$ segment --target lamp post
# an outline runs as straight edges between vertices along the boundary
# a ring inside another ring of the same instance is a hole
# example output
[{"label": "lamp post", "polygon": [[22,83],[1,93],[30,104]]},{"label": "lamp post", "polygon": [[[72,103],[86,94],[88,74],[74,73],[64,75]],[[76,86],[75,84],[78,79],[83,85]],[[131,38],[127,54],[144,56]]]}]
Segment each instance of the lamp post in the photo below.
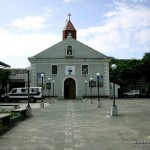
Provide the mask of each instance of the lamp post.
[{"label": "lamp post", "polygon": [[53,85],[53,101],[54,99],[54,85],[55,81],[54,80],[52,81]]},{"label": "lamp post", "polygon": [[85,85],[85,101],[87,98],[87,81],[86,80],[84,81]]},{"label": "lamp post", "polygon": [[26,114],[27,116],[31,116],[32,114],[32,110],[30,104],[29,90],[30,85],[29,84],[30,84],[29,81],[30,80],[29,77],[30,71],[29,73],[29,68],[27,68],[27,73],[28,79],[28,103],[26,108],[28,109]]},{"label": "lamp post", "polygon": [[90,78],[90,104],[93,104],[92,95],[92,88],[93,84],[92,86],[93,78]]},{"label": "lamp post", "polygon": [[113,106],[111,108],[111,116],[118,116],[118,112],[117,107],[115,103],[115,71],[117,67],[116,64],[112,64],[111,69],[112,67],[113,75]]},{"label": "lamp post", "polygon": [[43,87],[44,78],[44,74],[42,72],[41,76],[42,80],[42,97],[40,105],[41,108],[44,108],[43,95],[44,85]]},{"label": "lamp post", "polygon": [[49,83],[48,89],[48,93],[49,99],[49,103],[51,103],[50,98],[50,87],[51,89],[50,80],[52,78],[48,78],[48,85]]},{"label": "lamp post", "polygon": [[96,73],[97,78],[97,82],[98,92],[98,97],[97,108],[100,108],[101,107],[101,103],[99,93],[100,82],[99,84],[100,80],[99,82],[100,77],[100,73]]}]

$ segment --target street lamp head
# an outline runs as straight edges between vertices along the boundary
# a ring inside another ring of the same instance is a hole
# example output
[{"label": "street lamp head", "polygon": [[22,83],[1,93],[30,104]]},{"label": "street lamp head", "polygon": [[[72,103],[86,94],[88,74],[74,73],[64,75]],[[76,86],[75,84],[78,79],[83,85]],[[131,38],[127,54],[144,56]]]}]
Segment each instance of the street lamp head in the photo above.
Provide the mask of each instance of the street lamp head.
[{"label": "street lamp head", "polygon": [[48,80],[49,82],[51,78],[48,78]]},{"label": "street lamp head", "polygon": [[41,77],[44,77],[44,74],[42,72]]},{"label": "street lamp head", "polygon": [[86,79],[84,82],[87,83]]},{"label": "street lamp head", "polygon": [[96,73],[96,76],[100,76],[100,73]]},{"label": "street lamp head", "polygon": [[54,83],[56,81],[53,80],[52,82]]},{"label": "street lamp head", "polygon": [[29,74],[31,68],[29,67],[28,67],[25,69],[27,71],[25,72]]},{"label": "street lamp head", "polygon": [[29,66],[25,69],[27,70],[31,70],[31,66]]},{"label": "street lamp head", "polygon": [[116,64],[112,64],[111,66],[112,70],[114,70],[118,67],[117,66]]},{"label": "street lamp head", "polygon": [[93,80],[93,78],[90,78],[90,80]]}]

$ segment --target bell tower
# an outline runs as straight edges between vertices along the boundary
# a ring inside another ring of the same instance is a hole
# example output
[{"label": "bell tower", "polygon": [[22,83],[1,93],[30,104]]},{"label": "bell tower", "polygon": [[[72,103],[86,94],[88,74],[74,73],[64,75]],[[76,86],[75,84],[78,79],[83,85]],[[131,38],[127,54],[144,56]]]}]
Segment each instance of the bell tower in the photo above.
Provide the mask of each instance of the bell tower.
[{"label": "bell tower", "polygon": [[67,38],[67,37],[71,37],[75,39],[76,39],[76,30],[71,21],[70,22],[70,18],[71,14],[69,12],[68,17],[69,15],[69,20],[67,22],[66,26],[64,27],[63,34],[63,40]]}]

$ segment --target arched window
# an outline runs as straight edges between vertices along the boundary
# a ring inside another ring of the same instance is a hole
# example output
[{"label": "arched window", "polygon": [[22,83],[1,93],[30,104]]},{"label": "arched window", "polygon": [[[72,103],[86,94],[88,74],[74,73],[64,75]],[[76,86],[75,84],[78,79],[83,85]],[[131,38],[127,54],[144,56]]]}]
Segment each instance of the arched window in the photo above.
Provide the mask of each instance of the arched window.
[{"label": "arched window", "polygon": [[73,54],[72,50],[72,46],[68,46],[67,49],[67,56],[72,56]]}]

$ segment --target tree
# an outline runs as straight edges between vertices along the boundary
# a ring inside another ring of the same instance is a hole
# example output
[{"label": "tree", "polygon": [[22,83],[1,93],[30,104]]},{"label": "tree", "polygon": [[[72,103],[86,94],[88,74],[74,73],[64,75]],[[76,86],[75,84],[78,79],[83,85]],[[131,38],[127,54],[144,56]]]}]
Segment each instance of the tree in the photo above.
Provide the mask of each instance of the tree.
[{"label": "tree", "polygon": [[123,60],[111,58],[113,59],[110,62],[110,81],[112,81],[113,77],[111,66],[112,64],[116,64],[117,65],[117,69],[115,71],[115,83],[119,84],[120,85],[122,90],[124,91],[128,90],[128,85],[132,84],[134,85],[134,89],[136,89],[136,86],[137,80],[141,78],[141,71],[139,71],[141,67],[141,61],[139,60],[134,59],[128,60]]},{"label": "tree", "polygon": [[142,65],[141,70],[142,68],[142,74],[145,78],[145,80],[148,84],[148,87],[147,94],[150,94],[150,53],[145,53],[142,59]]},{"label": "tree", "polygon": [[4,89],[4,85],[5,87],[8,81],[9,81],[10,71],[5,69],[0,68],[0,81],[2,86],[2,90]]},{"label": "tree", "polygon": [[137,80],[141,78],[141,61],[140,60],[132,59],[128,61],[127,64],[127,68],[126,68],[128,73],[129,79],[130,77],[130,82],[132,82],[134,86],[134,89],[136,89],[136,84]]}]

